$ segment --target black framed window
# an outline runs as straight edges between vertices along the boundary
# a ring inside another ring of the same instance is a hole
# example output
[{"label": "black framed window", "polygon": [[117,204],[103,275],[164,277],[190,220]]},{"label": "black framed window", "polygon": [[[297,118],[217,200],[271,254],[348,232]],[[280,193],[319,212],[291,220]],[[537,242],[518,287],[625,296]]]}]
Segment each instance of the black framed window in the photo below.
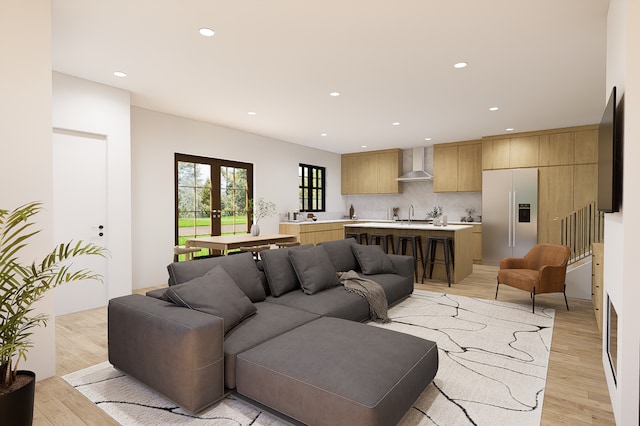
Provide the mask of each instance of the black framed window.
[{"label": "black framed window", "polygon": [[318,166],[299,163],[299,210],[310,212],[324,212],[326,199],[326,168]]}]

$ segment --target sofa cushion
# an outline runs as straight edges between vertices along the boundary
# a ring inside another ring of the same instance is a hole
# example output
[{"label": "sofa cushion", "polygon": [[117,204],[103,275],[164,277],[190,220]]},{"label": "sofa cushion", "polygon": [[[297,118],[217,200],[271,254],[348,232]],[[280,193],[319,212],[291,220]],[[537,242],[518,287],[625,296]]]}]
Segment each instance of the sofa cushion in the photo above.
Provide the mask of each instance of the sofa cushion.
[{"label": "sofa cushion", "polygon": [[435,342],[395,331],[333,318],[320,318],[266,342],[239,355],[237,362],[237,392],[290,417],[303,424],[320,425],[396,425],[434,378],[438,369],[438,349]]},{"label": "sofa cushion", "polygon": [[288,293],[278,298],[268,297],[267,302],[284,305],[322,316],[336,317],[353,321],[364,321],[369,319],[369,306],[366,300],[357,294],[347,292],[343,286],[337,286],[312,295],[308,295],[300,291]]},{"label": "sofa cushion", "polygon": [[177,305],[203,312],[223,318],[224,322],[224,332],[226,333],[246,318],[256,312],[256,308],[249,299],[236,284],[231,277],[221,266],[217,265],[203,276],[181,284],[172,286],[166,290],[167,297]]},{"label": "sofa cushion", "polygon": [[374,281],[380,285],[384,290],[387,297],[388,305],[390,306],[402,300],[411,294],[414,289],[413,275],[407,277],[396,274],[382,274],[366,275],[359,273],[361,277]]},{"label": "sofa cushion", "polygon": [[348,239],[317,243],[318,245],[324,247],[327,252],[336,271],[337,272],[345,272],[351,270],[359,270],[358,263],[350,247],[356,244],[355,240],[352,238],[348,238]]},{"label": "sofa cushion", "polygon": [[262,263],[269,287],[272,296],[278,297],[286,293],[300,288],[300,284],[292,265],[289,256],[289,251],[306,249],[312,247],[312,244],[301,245],[301,246],[271,250],[266,250],[261,252]]},{"label": "sofa cushion", "polygon": [[376,245],[367,245],[353,244],[351,248],[363,273],[367,275],[382,273],[393,273],[394,271],[393,265],[390,259],[380,246]]},{"label": "sofa cushion", "polygon": [[[319,316],[302,310],[266,302],[255,303],[257,310],[256,314],[248,318],[230,331],[224,338],[224,379],[225,387],[229,389],[235,389],[236,361],[237,355],[260,344],[295,328],[319,318]],[[303,292],[295,292],[301,294]]]},{"label": "sofa cushion", "polygon": [[328,288],[335,287],[338,283],[337,276],[328,254],[322,246],[317,246],[302,250],[293,250],[289,252],[290,260],[304,293],[311,295]]},{"label": "sofa cushion", "polygon": [[264,301],[266,296],[256,264],[251,253],[247,252],[230,256],[221,256],[203,259],[199,259],[182,262],[175,262],[167,266],[169,274],[169,286],[183,283],[204,275],[216,265],[222,266],[240,288],[253,303],[257,302]]}]

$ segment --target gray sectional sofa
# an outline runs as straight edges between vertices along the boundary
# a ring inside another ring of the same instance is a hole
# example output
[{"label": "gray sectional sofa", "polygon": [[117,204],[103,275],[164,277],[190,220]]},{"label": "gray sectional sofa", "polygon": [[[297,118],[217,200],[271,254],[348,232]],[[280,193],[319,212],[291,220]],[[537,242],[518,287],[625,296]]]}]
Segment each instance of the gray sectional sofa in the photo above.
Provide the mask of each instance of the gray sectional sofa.
[{"label": "gray sectional sofa", "polygon": [[108,304],[108,333],[109,361],[117,368],[159,392],[190,412],[199,412],[232,392],[304,424],[396,424],[435,377],[439,365],[436,343],[412,336],[364,324],[371,317],[368,300],[339,286],[336,272],[356,270],[360,275],[381,284],[390,306],[412,294],[414,281],[413,257],[385,254],[378,246],[360,246],[352,238],[319,244],[263,251],[257,264],[249,253],[172,263],[168,267],[170,287],[148,292],[145,296],[136,294],[113,299]]}]

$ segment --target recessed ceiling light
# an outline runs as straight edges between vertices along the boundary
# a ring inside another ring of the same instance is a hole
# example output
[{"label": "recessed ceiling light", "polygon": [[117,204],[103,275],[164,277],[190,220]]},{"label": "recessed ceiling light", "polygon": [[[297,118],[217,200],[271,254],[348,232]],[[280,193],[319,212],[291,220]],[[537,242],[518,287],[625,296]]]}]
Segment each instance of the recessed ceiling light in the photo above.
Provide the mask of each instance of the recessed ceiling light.
[{"label": "recessed ceiling light", "polygon": [[208,37],[212,37],[215,33],[215,31],[214,30],[209,28],[204,27],[199,29],[199,33],[203,36]]},{"label": "recessed ceiling light", "polygon": [[120,71],[116,71],[112,74],[114,74],[114,76],[122,78],[126,77],[128,75],[124,72]]},{"label": "recessed ceiling light", "polygon": [[340,92],[334,91],[335,92],[331,92],[329,95],[333,97],[337,97],[340,96]]},{"label": "recessed ceiling light", "polygon": [[255,116],[257,113],[253,111],[250,111],[246,114],[253,116]]},{"label": "recessed ceiling light", "polygon": [[366,148],[369,146],[365,145],[361,145],[361,148]]},{"label": "recessed ceiling light", "polygon": [[320,135],[324,137],[328,136],[327,135],[327,133],[321,133]]},{"label": "recessed ceiling light", "polygon": [[429,137],[427,137],[423,139],[426,141],[430,141],[433,139]]},{"label": "recessed ceiling light", "polygon": [[454,68],[460,69],[464,68],[468,66],[468,63],[466,62],[459,62],[455,64],[454,63]]},{"label": "recessed ceiling light", "polygon": [[505,130],[509,132],[514,131],[514,128],[506,128]]},{"label": "recessed ceiling light", "polygon": [[395,126],[399,126],[400,124],[400,122],[393,122],[392,125]]},{"label": "recessed ceiling light", "polygon": [[499,109],[499,107],[493,106],[495,107],[490,107],[489,110],[492,111],[498,111]]}]

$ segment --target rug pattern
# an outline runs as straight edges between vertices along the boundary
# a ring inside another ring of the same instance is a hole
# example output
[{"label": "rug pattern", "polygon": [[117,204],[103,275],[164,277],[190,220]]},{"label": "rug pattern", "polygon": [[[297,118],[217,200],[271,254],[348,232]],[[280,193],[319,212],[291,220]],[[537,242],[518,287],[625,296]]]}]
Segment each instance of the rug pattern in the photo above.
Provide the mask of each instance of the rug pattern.
[{"label": "rug pattern", "polygon": [[[416,290],[410,297],[389,310],[392,323],[371,325],[395,330],[437,342],[439,351],[439,369],[433,384],[429,385],[400,423],[405,426],[416,425],[538,425],[540,421],[554,317],[554,310],[542,309],[531,314],[529,306]],[[193,425],[285,425],[284,421],[231,395],[198,416],[191,415],[160,395],[115,369],[107,362],[62,377],[70,384],[122,425],[186,424]]]}]

